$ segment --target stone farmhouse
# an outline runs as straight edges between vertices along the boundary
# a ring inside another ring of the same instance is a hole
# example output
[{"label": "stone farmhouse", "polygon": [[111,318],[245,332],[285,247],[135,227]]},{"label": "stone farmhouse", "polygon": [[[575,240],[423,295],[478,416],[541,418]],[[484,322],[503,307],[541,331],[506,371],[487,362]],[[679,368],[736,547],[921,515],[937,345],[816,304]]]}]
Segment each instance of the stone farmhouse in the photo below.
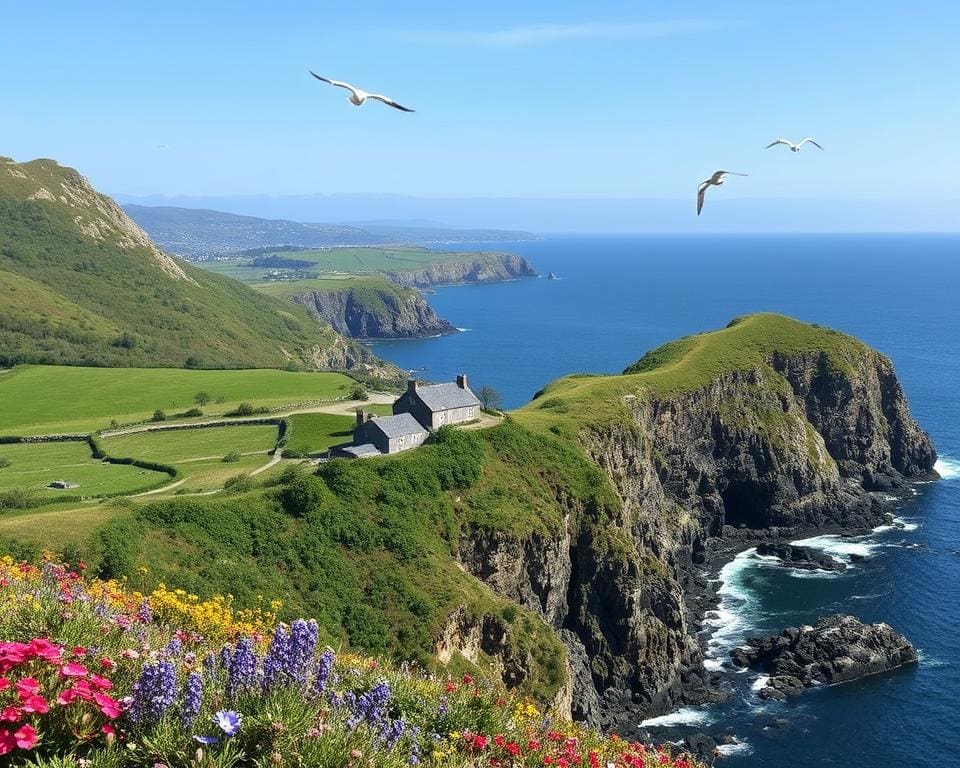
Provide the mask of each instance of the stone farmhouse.
[{"label": "stone farmhouse", "polygon": [[393,416],[378,417],[358,411],[352,445],[335,448],[334,455],[352,458],[359,458],[396,453],[418,447],[426,439],[430,432],[443,426],[472,421],[480,417],[481,403],[468,386],[466,374],[459,374],[455,382],[421,386],[414,380],[409,380],[406,392],[393,403]]}]

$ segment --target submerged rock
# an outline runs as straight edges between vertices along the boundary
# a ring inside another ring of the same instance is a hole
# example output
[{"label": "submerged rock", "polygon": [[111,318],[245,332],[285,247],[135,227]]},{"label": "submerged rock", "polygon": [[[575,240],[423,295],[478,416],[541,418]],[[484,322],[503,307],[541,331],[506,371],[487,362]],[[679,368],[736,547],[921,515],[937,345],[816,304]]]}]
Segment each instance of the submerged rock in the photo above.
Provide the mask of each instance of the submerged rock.
[{"label": "submerged rock", "polygon": [[812,548],[784,543],[770,543],[765,542],[758,544],[756,550],[759,556],[773,556],[779,558],[782,566],[803,570],[814,570],[845,571],[846,565],[842,562],[837,560],[825,553]]},{"label": "submerged rock", "polygon": [[768,682],[758,693],[761,698],[782,699],[815,686],[842,683],[891,670],[919,660],[916,651],[907,639],[885,623],[867,624],[850,615],[834,615],[820,620],[815,626],[791,627],[777,635],[749,640],[747,646],[736,649],[731,654],[734,664],[740,667],[758,667],[770,675]]}]

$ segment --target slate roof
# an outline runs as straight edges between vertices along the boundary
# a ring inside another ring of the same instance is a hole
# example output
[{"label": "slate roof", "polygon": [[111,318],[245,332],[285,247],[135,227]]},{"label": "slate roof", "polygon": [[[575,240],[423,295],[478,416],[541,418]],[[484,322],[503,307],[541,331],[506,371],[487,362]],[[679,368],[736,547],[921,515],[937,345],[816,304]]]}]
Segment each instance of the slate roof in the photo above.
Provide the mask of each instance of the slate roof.
[{"label": "slate roof", "polygon": [[417,433],[427,435],[426,429],[409,413],[403,413],[392,416],[377,417],[366,423],[376,426],[387,437],[392,439]]},{"label": "slate roof", "polygon": [[341,449],[343,453],[346,453],[356,457],[363,457],[376,455],[380,455],[380,452],[374,444],[366,443],[360,445],[348,446]]},{"label": "slate roof", "polygon": [[480,400],[467,388],[461,388],[455,383],[442,383],[438,384],[417,387],[416,392],[420,399],[432,412],[436,412],[456,408],[475,406],[480,406]]}]

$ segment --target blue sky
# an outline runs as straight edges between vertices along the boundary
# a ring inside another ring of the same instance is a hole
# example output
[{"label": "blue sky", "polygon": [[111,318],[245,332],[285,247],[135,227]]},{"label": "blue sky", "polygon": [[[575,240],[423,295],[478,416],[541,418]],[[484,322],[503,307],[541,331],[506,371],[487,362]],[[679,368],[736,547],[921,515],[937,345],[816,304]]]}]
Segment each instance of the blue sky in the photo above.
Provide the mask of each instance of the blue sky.
[{"label": "blue sky", "polygon": [[[483,2],[245,3],[210,1],[142,3],[56,1],[5,3],[0,61],[0,152],[22,160],[47,155],[78,168],[111,193],[213,195],[337,193],[395,193],[434,197],[687,198],[702,178],[721,166],[751,174],[723,188],[725,196],[945,200],[960,196],[960,47],[960,3],[943,1],[821,0],[799,3],[736,0],[671,2]],[[310,79],[307,68],[392,95],[418,110],[410,116],[373,103],[358,109],[347,104],[343,93]],[[779,136],[817,136],[827,151],[763,151],[764,144]]]}]

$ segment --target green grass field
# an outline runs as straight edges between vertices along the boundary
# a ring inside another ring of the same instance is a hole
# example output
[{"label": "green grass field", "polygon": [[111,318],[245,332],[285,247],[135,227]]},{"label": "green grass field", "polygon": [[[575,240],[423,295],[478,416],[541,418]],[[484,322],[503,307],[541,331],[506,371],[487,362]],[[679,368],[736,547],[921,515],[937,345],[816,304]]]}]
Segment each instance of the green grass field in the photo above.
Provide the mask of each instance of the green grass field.
[{"label": "green grass field", "polygon": [[103,445],[109,456],[130,457],[149,461],[175,465],[202,460],[219,460],[231,452],[260,454],[260,464],[265,461],[264,455],[276,445],[278,427],[270,425],[245,425],[230,427],[216,427],[196,429],[169,430],[139,433],[103,439]]},{"label": "green grass field", "polygon": [[337,275],[322,278],[287,281],[277,281],[265,283],[259,283],[254,286],[259,290],[270,295],[283,298],[309,291],[329,292],[334,291],[344,291],[367,288],[376,290],[397,292],[405,290],[379,277],[355,275]]},{"label": "green grass field", "polygon": [[284,449],[285,455],[298,455],[305,456],[326,450],[333,445],[350,441],[355,421],[354,417],[343,415],[312,413],[310,414],[296,414],[287,419],[288,428],[287,441]]},{"label": "green grass field", "polygon": [[[108,494],[131,493],[154,486],[169,476],[165,474],[132,466],[109,464],[92,458],[89,445],[84,442],[65,442],[61,443],[43,443],[0,445],[0,456],[8,458],[10,465],[0,470],[0,491],[18,488],[34,489],[39,499],[54,501],[60,496],[96,496]],[[56,479],[78,483],[80,488],[68,490],[45,489],[46,485]]]},{"label": "green grass field", "polygon": [[[301,268],[308,271],[341,276],[419,270],[437,263],[454,263],[466,260],[472,260],[483,254],[475,253],[433,250],[417,247],[341,247],[336,248],[283,252],[275,254],[286,259],[312,262],[314,266]],[[230,260],[197,262],[198,267],[247,283],[263,283],[268,272],[278,267],[251,267],[253,259],[244,257]]]},{"label": "green grass field", "polygon": [[149,419],[157,408],[170,415],[194,407],[194,395],[203,390],[214,399],[204,409],[206,416],[215,416],[233,409],[241,402],[270,407],[296,402],[332,399],[346,396],[356,382],[342,374],[318,372],[291,372],[268,369],[242,370],[190,370],[180,369],[92,368],[61,366],[20,366],[0,376],[0,435],[27,435],[68,432],[89,432],[108,427],[113,419],[122,424]]}]

